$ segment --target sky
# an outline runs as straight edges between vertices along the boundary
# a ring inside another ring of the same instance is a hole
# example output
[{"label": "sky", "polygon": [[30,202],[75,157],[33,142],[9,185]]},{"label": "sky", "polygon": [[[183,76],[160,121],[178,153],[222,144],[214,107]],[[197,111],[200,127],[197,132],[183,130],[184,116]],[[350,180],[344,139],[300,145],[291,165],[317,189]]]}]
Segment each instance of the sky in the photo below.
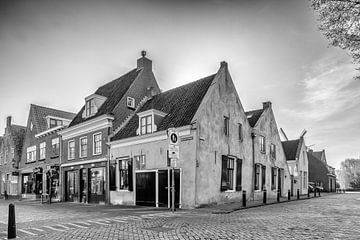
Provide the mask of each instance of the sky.
[{"label": "sky", "polygon": [[297,139],[304,128],[308,131],[305,137],[306,144],[316,151],[325,149],[328,163],[338,169],[342,160],[360,157],[360,81],[353,80],[356,73],[350,57],[343,50],[329,46],[328,42],[318,30],[317,16],[309,7],[307,0],[199,0],[195,1],[149,0],[86,1],[72,0],[55,1],[51,0],[0,0],[0,134],[4,131],[7,116],[11,115],[15,124],[26,125],[31,103],[77,113],[83,105],[85,97],[91,94],[100,86],[122,75],[135,67],[141,50],[147,50],[147,57],[153,61],[153,70],[160,87],[164,91],[215,73],[218,69],[221,61],[227,61],[231,75],[243,105],[246,111],[261,108],[264,101],[271,101],[278,126],[284,129],[289,139]]}]

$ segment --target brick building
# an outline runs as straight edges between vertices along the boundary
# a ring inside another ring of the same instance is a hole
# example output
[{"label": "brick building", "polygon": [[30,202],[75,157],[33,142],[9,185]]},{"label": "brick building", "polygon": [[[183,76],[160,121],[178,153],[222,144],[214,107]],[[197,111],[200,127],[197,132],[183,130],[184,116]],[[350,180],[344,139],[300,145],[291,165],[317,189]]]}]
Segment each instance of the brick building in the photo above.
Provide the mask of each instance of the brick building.
[{"label": "brick building", "polygon": [[63,200],[73,202],[96,203],[108,202],[108,197],[109,189],[113,188],[115,184],[115,165],[109,163],[109,158],[108,143],[111,135],[115,132],[119,131],[133,114],[138,106],[139,106],[149,97],[160,92],[159,88],[152,71],[152,61],[144,56],[147,54],[143,50],[142,57],[137,60],[137,67],[118,78],[98,88],[95,93],[91,94],[85,98],[84,105],[70,124],[68,128],[61,131],[62,141],[62,163],[61,165],[62,173],[61,177],[62,181]]},{"label": "brick building", "polygon": [[13,124],[11,116],[6,118],[6,126],[4,134],[0,139],[0,192],[3,196],[5,192],[11,197],[16,197],[20,194],[18,185],[19,181],[19,175],[18,168],[22,153],[22,149],[25,133],[25,127]]},{"label": "brick building", "polygon": [[58,132],[66,127],[71,121],[75,115],[75,114],[51,108],[31,104],[30,107],[25,136],[22,157],[19,165],[20,177],[20,191],[23,198],[39,198],[44,193],[52,194],[55,199],[59,199],[59,188],[60,144],[60,140]]}]

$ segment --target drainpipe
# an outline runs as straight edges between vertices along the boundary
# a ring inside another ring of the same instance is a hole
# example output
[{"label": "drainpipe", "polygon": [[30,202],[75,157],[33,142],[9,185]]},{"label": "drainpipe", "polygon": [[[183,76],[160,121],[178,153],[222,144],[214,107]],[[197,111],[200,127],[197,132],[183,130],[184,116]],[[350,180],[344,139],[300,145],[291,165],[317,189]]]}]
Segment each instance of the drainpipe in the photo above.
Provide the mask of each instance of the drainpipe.
[{"label": "drainpipe", "polygon": [[253,165],[252,174],[252,182],[251,187],[252,187],[251,191],[253,198],[254,201],[255,197],[255,191],[254,193],[255,189],[255,146],[254,146],[256,134],[253,132],[251,132],[252,144],[252,167]]},{"label": "drainpipe", "polygon": [[197,185],[198,183],[197,178],[198,158],[199,154],[200,136],[200,129],[199,124],[196,120],[195,124],[196,128],[195,127],[196,132],[196,136],[195,137],[196,141],[195,152],[195,178],[194,195],[194,204],[196,208],[197,206]]},{"label": "drainpipe", "polygon": [[111,151],[110,144],[110,139],[111,127],[108,128],[107,145],[107,168],[106,173],[107,171],[106,178],[106,183],[107,181],[106,188],[107,195],[106,202],[108,204],[110,204],[110,156],[111,158],[110,149]]},{"label": "drainpipe", "polygon": [[63,177],[62,172],[62,166],[61,168],[62,162],[62,137],[63,136],[59,135],[59,160],[60,164],[59,169],[59,187],[61,199],[61,201],[65,201],[64,196],[65,189],[63,189],[64,187],[65,186]]}]

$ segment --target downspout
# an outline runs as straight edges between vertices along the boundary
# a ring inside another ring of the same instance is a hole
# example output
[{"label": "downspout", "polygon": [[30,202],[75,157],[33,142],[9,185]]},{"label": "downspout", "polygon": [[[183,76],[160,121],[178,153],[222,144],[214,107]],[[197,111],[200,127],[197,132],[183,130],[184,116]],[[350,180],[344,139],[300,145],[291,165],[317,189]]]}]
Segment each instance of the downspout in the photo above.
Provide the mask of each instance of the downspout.
[{"label": "downspout", "polygon": [[110,205],[110,156],[111,156],[110,152],[111,148],[110,143],[110,139],[111,127],[109,127],[108,130],[107,141],[106,146],[107,144],[107,166],[106,183],[107,181],[106,188],[107,196],[106,201],[107,199],[106,203]]},{"label": "downspout", "polygon": [[200,128],[198,123],[196,120],[195,124],[196,128],[195,127],[196,133],[196,137],[195,154],[195,177],[194,194],[194,204],[196,208],[197,206],[197,186],[198,182],[197,175],[198,161],[200,141]]},{"label": "downspout", "polygon": [[251,188],[252,186],[251,193],[254,201],[255,199],[255,146],[254,146],[256,134],[253,132],[251,132],[252,144],[252,164],[253,168],[252,169],[252,181]]},{"label": "downspout", "polygon": [[61,201],[65,201],[64,195],[65,189],[63,189],[65,185],[64,183],[63,185],[64,181],[62,173],[62,166],[61,168],[62,162],[62,137],[59,133],[59,160],[60,164],[59,169],[59,188],[61,192],[60,191],[61,197]]}]

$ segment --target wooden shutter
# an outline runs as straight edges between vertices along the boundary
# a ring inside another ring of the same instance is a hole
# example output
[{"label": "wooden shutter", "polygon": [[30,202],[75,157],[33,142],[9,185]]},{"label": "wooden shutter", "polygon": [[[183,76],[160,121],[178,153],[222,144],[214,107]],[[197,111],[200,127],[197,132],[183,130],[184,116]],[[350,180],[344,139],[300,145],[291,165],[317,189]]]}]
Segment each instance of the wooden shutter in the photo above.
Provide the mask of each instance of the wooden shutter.
[{"label": "wooden shutter", "polygon": [[236,191],[241,191],[242,189],[242,159],[237,159],[236,162],[237,163],[236,166]]},{"label": "wooden shutter", "polygon": [[228,190],[227,180],[228,178],[227,174],[228,176],[227,165],[228,157],[224,155],[222,155],[222,166],[221,183],[221,189],[219,190],[224,191]]},{"label": "wooden shutter", "polygon": [[130,160],[128,160],[128,185],[129,183],[128,189],[129,191],[133,191],[133,158],[130,158]]}]

